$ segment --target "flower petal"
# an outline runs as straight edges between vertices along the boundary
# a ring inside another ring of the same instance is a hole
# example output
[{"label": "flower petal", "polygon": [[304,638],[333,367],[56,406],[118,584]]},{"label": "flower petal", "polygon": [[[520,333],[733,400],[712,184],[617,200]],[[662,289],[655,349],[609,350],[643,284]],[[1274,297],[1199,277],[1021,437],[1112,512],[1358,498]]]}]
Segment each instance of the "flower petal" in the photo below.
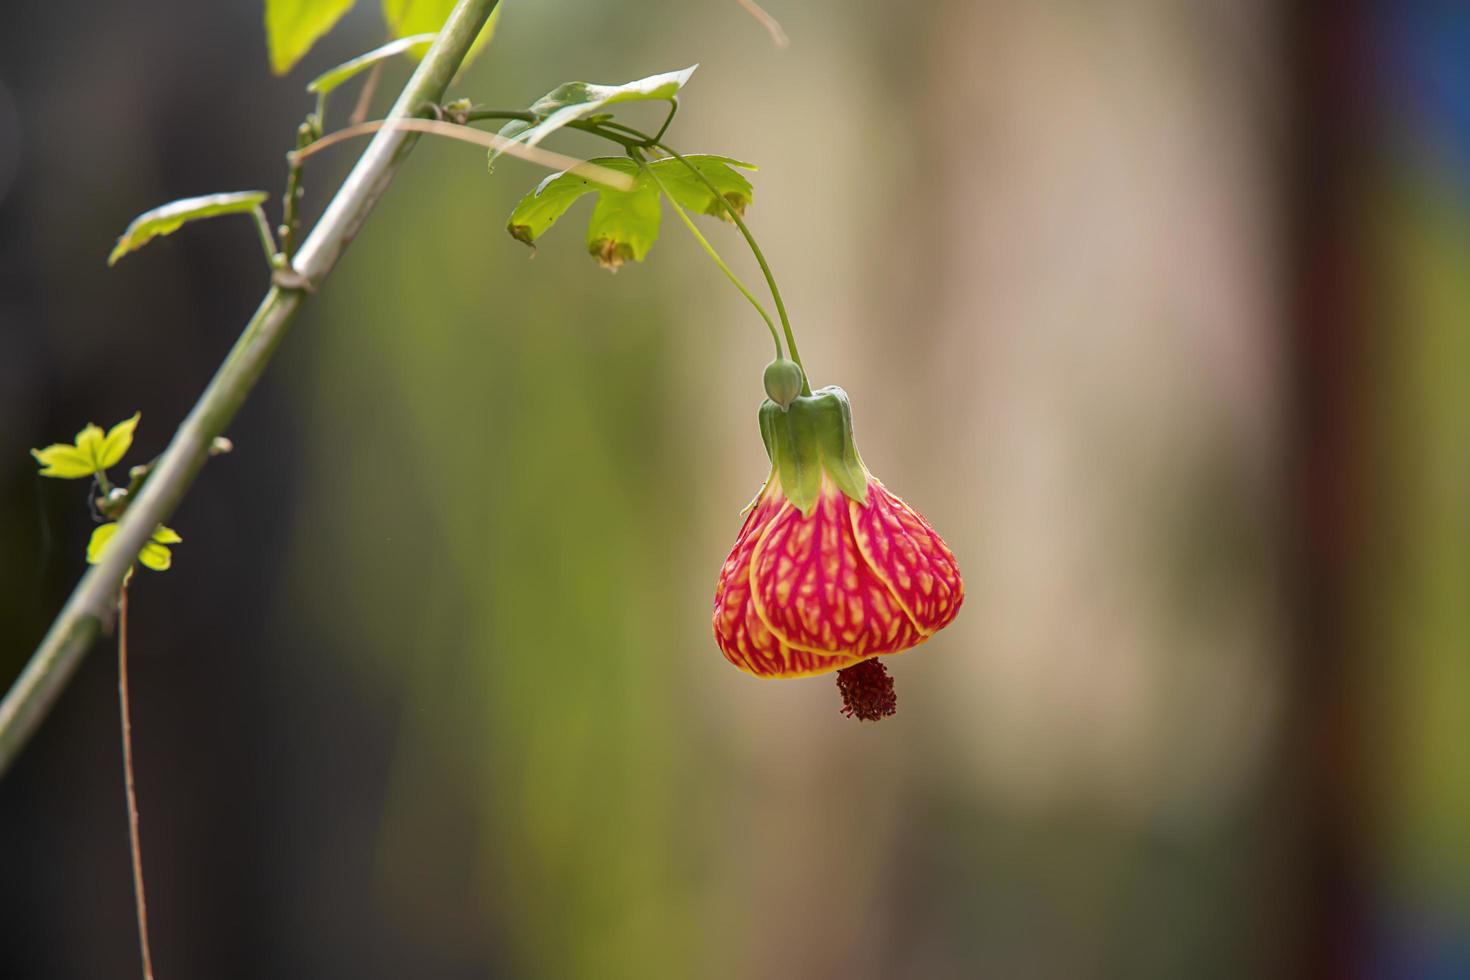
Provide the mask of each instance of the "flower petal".
[{"label": "flower petal", "polygon": [[791,647],[773,633],[755,610],[750,587],[750,564],[755,545],[772,521],[782,512],[791,509],[774,478],[748,515],[735,544],[721,571],[715,595],[713,624],[716,640],[727,660],[745,672],[764,677],[797,677],[830,672],[855,662],[851,656],[827,655]]},{"label": "flower petal", "polygon": [[751,554],[752,603],[758,615],[779,641],[798,649],[855,660],[878,654],[899,652],[920,643],[926,635],[918,630],[882,579],[875,575],[858,548],[847,513],[849,500],[829,477],[824,476],[816,503],[807,517],[788,501],[760,535]]},{"label": "flower petal", "polygon": [[924,518],[874,478],[870,485],[869,504],[864,508],[849,500],[848,512],[857,546],[874,574],[881,579],[922,633],[927,636],[949,624],[957,614],[964,597],[963,583],[953,554]]}]

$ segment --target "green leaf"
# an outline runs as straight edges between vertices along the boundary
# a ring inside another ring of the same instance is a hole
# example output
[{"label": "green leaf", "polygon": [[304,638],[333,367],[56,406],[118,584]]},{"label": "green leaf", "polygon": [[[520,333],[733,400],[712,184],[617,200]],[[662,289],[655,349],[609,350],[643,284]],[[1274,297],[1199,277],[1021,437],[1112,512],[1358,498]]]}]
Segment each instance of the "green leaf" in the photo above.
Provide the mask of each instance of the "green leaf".
[{"label": "green leaf", "polygon": [[658,236],[661,214],[659,193],[656,184],[629,159],[620,157],[602,157],[588,162],[634,177],[634,188],[624,191],[603,185],[568,171],[549,176],[518,204],[508,222],[508,230],[513,237],[531,246],[579,199],[590,192],[598,197],[587,231],[587,249],[603,266],[614,270],[628,260],[642,261]]},{"label": "green leaf", "polygon": [[[655,171],[671,197],[688,211],[715,216],[727,221],[731,220],[728,213],[708,185],[678,159],[666,158],[651,163],[650,167]],[[709,181],[737,214],[743,215],[752,198],[753,188],[749,181],[733,168],[737,167],[749,170],[759,169],[753,164],[721,156],[694,154],[683,158]]]},{"label": "green leaf", "polygon": [[183,539],[177,532],[165,526],[160,525],[158,529],[152,536],[152,541],[162,545],[181,543]]},{"label": "green leaf", "polygon": [[43,467],[39,475],[50,477],[69,479],[89,477],[119,462],[131,445],[133,434],[141,414],[136,412],[133,417],[114,426],[104,435],[103,430],[94,424],[89,424],[77,434],[75,444],[55,444],[39,450],[31,450],[32,454]]},{"label": "green leaf", "polygon": [[[595,192],[599,186],[589,179],[565,172],[549,175],[534,191],[526,196],[517,204],[508,222],[507,229],[514,238],[534,247],[535,241],[559,219],[572,204],[586,194]],[[610,162],[627,163],[613,158],[602,158],[592,162],[605,166]]]},{"label": "green leaf", "polygon": [[661,216],[661,199],[657,186],[647,174],[641,171],[635,176],[634,188],[627,192],[603,186],[598,189],[599,199],[589,222],[586,239],[589,253],[605,268],[615,271],[629,259],[641,262],[658,236]]},{"label": "green leaf", "polygon": [[[179,543],[183,540],[174,530],[160,524],[139,554],[138,559],[144,566],[156,571],[167,571],[171,566],[171,550],[167,545]],[[89,542],[87,552],[87,563],[92,565],[101,564],[107,548],[118,528],[118,524],[113,522],[98,526],[94,531]]]},{"label": "green leaf", "polygon": [[[383,14],[392,34],[400,38],[423,33],[436,34],[443,26],[456,4],[456,0],[383,0]],[[500,9],[498,4],[471,47],[464,63],[466,65],[489,43],[497,26]]]},{"label": "green leaf", "polygon": [[99,525],[94,530],[89,541],[86,558],[88,564],[93,565],[100,564],[103,558],[107,546],[115,534],[118,527],[116,522]]},{"label": "green leaf", "polygon": [[270,63],[273,73],[283,76],[301,59],[319,38],[329,31],[352,6],[355,0],[265,0],[265,12],[264,19]]},{"label": "green leaf", "polygon": [[99,469],[105,469],[117,464],[131,447],[134,433],[141,416],[141,412],[136,412],[132,417],[119,423],[111,428],[103,441],[98,454]]},{"label": "green leaf", "polygon": [[[529,108],[541,121],[518,132],[518,140],[530,146],[536,145],[557,130],[579,119],[596,114],[609,105],[632,101],[672,99],[682,88],[699,65],[695,65],[678,71],[664,73],[614,86],[580,82],[565,82],[532,104]],[[490,160],[492,164],[502,150],[491,150]]]},{"label": "green leaf", "polygon": [[113,265],[123,256],[142,247],[157,236],[170,234],[187,222],[230,214],[252,212],[269,197],[264,191],[222,193],[178,200],[143,213],[133,220],[119,239],[108,259],[109,266]]},{"label": "green leaf", "polygon": [[55,444],[42,449],[32,449],[31,453],[41,465],[40,475],[53,478],[72,479],[92,476],[96,471],[94,461],[71,444]]},{"label": "green leaf", "polygon": [[156,543],[156,539],[145,544],[138,557],[139,562],[153,571],[167,571],[171,566],[171,549],[161,544]]},{"label": "green leaf", "polygon": [[429,33],[401,37],[328,70],[309,82],[306,88],[309,93],[326,95],[347,81],[376,64],[418,47],[425,47],[434,41],[436,34]]}]

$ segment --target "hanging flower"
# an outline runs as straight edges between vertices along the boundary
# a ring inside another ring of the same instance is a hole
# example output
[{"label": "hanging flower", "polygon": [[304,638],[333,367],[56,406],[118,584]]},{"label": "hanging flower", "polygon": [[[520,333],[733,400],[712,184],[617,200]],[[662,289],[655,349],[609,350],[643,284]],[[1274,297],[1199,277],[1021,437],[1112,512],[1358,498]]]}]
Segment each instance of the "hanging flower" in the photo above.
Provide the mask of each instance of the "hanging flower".
[{"label": "hanging flower", "polygon": [[963,600],[963,585],[954,555],[925,519],[868,472],[854,446],[850,403],[841,388],[830,387],[790,399],[787,409],[769,399],[760,408],[760,425],[773,470],[754,503],[720,574],[715,596],[713,622],[717,643],[727,659],[738,668],[759,677],[803,677],[837,671],[846,715],[875,720],[895,712],[892,682],[876,657],[902,652],[920,644],[953,620]]}]

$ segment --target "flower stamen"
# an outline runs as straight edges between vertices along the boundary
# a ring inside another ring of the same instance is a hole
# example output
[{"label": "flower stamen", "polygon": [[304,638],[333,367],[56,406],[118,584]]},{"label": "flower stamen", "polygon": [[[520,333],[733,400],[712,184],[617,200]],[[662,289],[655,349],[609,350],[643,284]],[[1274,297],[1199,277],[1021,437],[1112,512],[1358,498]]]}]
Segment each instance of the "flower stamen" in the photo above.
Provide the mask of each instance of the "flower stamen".
[{"label": "flower stamen", "polygon": [[893,680],[882,663],[875,657],[838,671],[836,681],[844,702],[842,714],[847,717],[877,721],[896,713],[896,698]]}]

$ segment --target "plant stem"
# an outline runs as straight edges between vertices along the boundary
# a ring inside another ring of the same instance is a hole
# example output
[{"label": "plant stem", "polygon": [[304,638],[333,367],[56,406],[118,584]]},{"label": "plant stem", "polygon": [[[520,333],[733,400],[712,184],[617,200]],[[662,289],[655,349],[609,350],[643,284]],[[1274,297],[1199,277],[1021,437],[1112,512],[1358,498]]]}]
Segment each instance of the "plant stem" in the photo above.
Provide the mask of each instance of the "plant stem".
[{"label": "plant stem", "polygon": [[131,732],[130,701],[128,677],[127,635],[128,587],[125,581],[120,592],[118,618],[118,658],[121,731],[135,903],[144,980],[153,980],[153,974],[142,864],[138,809],[135,782]]},{"label": "plant stem", "polygon": [[279,268],[285,255],[277,253],[276,244],[271,232],[268,220],[262,208],[258,205],[250,211],[258,231],[269,269]]},{"label": "plant stem", "polygon": [[[182,424],[123,518],[102,562],[85,573],[0,707],[0,774],[7,770],[61,692],[103,626],[113,618],[124,576],[157,526],[172,515],[205,462],[211,445],[236,415],[278,347],[307,293],[277,286],[270,289],[215,376]],[[373,138],[297,254],[295,268],[309,283],[318,284],[327,276],[390,183],[400,163],[416,142],[416,134],[396,128],[383,128]],[[498,0],[460,0],[394,105],[389,117],[409,117],[424,101],[438,103]]]},{"label": "plant stem", "polygon": [[533,113],[524,111],[489,109],[478,107],[472,107],[464,113],[465,122],[488,120],[519,120],[529,122],[535,122],[538,117]]},{"label": "plant stem", "polygon": [[679,104],[677,96],[669,99],[670,105],[670,109],[661,126],[652,138],[651,142],[655,144],[662,139],[672,122],[679,108]]},{"label": "plant stem", "polygon": [[[295,254],[296,236],[299,226],[299,206],[302,195],[302,163],[292,155],[288,154],[288,176],[282,202],[283,214],[282,222],[279,227],[280,245],[285,265],[289,266]],[[303,149],[321,136],[321,115],[323,95],[318,94],[318,115],[298,125],[296,151]]]},{"label": "plant stem", "polygon": [[714,262],[756,310],[765,322],[774,342],[776,359],[779,360],[783,357],[780,337],[769,314],[703,235],[678,202],[670,195],[655,171],[646,165],[640,154],[633,150],[632,155],[642,171],[648,174],[674,209],[684,224]]},{"label": "plant stem", "polygon": [[651,144],[681,162],[691,173],[705,184],[743,235],[765,277],[772,295],[782,326],[791,360],[803,369],[803,394],[810,395],[811,389],[807,374],[798,352],[794,335],[785,306],[771,269],[754,237],[735,208],[729,203],[710,180],[683,156],[667,145],[657,140],[652,140]]}]

